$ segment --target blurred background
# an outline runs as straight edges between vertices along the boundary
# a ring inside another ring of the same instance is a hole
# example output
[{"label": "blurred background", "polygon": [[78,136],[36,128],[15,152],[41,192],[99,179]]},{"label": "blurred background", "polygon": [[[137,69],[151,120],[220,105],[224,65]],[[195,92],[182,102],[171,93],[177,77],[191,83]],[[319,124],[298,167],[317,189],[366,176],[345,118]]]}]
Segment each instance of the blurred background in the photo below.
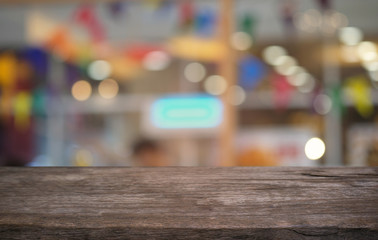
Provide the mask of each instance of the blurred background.
[{"label": "blurred background", "polygon": [[62,0],[0,0],[0,165],[23,166],[210,166],[378,166],[378,0],[172,0],[106,1]]}]

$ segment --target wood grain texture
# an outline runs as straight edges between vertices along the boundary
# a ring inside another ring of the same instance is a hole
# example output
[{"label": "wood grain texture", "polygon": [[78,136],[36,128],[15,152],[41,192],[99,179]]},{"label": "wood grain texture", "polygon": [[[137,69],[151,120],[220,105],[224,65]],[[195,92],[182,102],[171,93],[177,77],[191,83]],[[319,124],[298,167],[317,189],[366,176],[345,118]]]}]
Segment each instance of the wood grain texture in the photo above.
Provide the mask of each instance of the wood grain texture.
[{"label": "wood grain texture", "polygon": [[378,239],[378,168],[251,168],[247,167],[227,168],[173,168],[0,168],[0,239],[365,239]]}]

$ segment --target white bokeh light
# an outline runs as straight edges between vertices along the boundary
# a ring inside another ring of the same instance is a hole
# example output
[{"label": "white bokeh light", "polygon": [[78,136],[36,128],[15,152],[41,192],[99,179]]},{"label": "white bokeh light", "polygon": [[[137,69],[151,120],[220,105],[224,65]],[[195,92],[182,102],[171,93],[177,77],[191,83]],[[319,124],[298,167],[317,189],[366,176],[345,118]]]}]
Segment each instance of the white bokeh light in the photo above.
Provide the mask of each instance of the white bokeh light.
[{"label": "white bokeh light", "polygon": [[263,50],[263,59],[268,63],[272,65],[277,65],[277,63],[276,62],[279,57],[287,55],[287,52],[283,47],[279,46],[269,46]]},{"label": "white bokeh light", "polygon": [[187,64],[184,70],[184,75],[187,80],[191,82],[199,82],[203,80],[206,75],[206,68],[201,64],[197,62],[194,62]]},{"label": "white bokeh light", "polygon": [[207,93],[214,95],[220,95],[224,93],[226,91],[227,87],[227,83],[225,79],[221,76],[217,75],[212,75],[205,80],[204,87]]},{"label": "white bokeh light", "polygon": [[106,61],[102,60],[96,60],[89,65],[88,69],[88,73],[89,77],[95,80],[100,80],[98,81],[105,79],[109,77],[112,71],[111,65]]},{"label": "white bokeh light", "polygon": [[344,27],[339,30],[339,36],[340,42],[344,43],[343,44],[351,46],[356,45],[363,39],[363,34],[361,30],[355,27]]},{"label": "white bokeh light", "polygon": [[324,142],[319,138],[312,138],[306,142],[305,147],[305,153],[308,159],[309,158],[311,160],[317,160],[321,158],[324,154],[326,149]]},{"label": "white bokeh light", "polygon": [[231,35],[231,44],[233,48],[240,51],[244,51],[249,49],[252,46],[253,42],[252,37],[248,34],[244,32],[236,32]]}]

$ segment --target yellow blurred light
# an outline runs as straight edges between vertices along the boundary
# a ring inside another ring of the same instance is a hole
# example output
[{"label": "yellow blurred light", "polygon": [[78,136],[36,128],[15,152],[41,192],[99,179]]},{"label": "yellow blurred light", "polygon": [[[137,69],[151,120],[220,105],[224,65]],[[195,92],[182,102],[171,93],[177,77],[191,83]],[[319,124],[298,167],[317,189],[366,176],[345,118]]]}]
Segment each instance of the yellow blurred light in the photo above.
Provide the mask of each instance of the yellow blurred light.
[{"label": "yellow blurred light", "polygon": [[266,62],[272,65],[277,65],[276,60],[280,57],[287,55],[287,52],[283,47],[279,46],[269,46],[263,50],[263,57]]},{"label": "yellow blurred light", "polygon": [[91,63],[88,68],[88,73],[91,78],[95,80],[101,80],[105,79],[109,77],[112,71],[111,65],[106,61],[102,60],[96,60]]},{"label": "yellow blurred light", "polygon": [[74,165],[77,166],[83,167],[87,166],[91,166],[93,163],[93,157],[90,151],[89,151],[85,149],[79,149],[76,153],[74,157]]},{"label": "yellow blurred light", "polygon": [[306,142],[305,147],[305,153],[308,159],[309,158],[311,160],[317,160],[321,158],[324,155],[326,147],[325,146],[324,142],[319,138],[312,138]]},{"label": "yellow blurred light", "polygon": [[237,85],[235,85],[230,87],[230,92],[231,90],[232,94],[231,104],[236,106],[241,104],[245,101],[246,97],[246,93],[244,89],[241,87]]},{"label": "yellow blurred light", "polygon": [[109,99],[113,98],[118,94],[119,88],[118,84],[115,80],[111,79],[108,79],[104,80],[99,84],[98,91],[101,97],[106,98],[104,99]]},{"label": "yellow blurred light", "polygon": [[253,42],[252,37],[248,34],[244,32],[236,32],[232,34],[231,39],[231,45],[234,49],[242,51],[248,50],[252,46]]},{"label": "yellow blurred light", "polygon": [[187,80],[191,82],[199,82],[204,79],[204,78],[206,75],[206,71],[205,67],[201,64],[197,62],[194,62],[187,64],[184,70],[184,75]]},{"label": "yellow blurred light", "polygon": [[170,51],[173,55],[181,58],[190,59],[195,59],[199,61],[207,61],[211,62],[216,61],[225,57],[226,51],[224,44],[217,39],[211,39],[195,37],[185,36],[183,37],[177,37],[168,42],[168,47]]},{"label": "yellow blurred light", "polygon": [[87,100],[90,96],[92,91],[92,87],[91,86],[88,82],[84,80],[80,80],[73,84],[71,91],[72,95],[75,99],[79,101],[83,101]]},{"label": "yellow blurred light", "polygon": [[205,80],[204,87],[206,91],[210,94],[215,95],[219,95],[223,94],[226,90],[227,88],[227,84],[226,80],[222,77],[218,75],[212,75]]},{"label": "yellow blurred light", "polygon": [[144,59],[143,60],[143,65],[145,69],[152,71],[160,71],[166,69],[169,65],[171,60],[168,54],[162,51],[153,51],[149,53],[148,53]]},{"label": "yellow blurred light", "polygon": [[330,111],[332,107],[332,101],[330,97],[328,95],[324,94],[320,94],[315,98],[314,103],[314,107],[315,111],[319,114],[324,115],[330,112]]},{"label": "yellow blurred light", "polygon": [[289,56],[282,56],[276,59],[278,60],[275,61],[276,65],[275,70],[279,73],[283,75],[291,75],[297,69],[293,69],[297,64],[297,62],[293,57]]},{"label": "yellow blurred light", "polygon": [[362,40],[363,36],[363,34],[361,30],[355,27],[343,27],[345,28],[341,28],[339,32],[339,38],[340,40],[343,44],[351,46],[356,45]]},{"label": "yellow blurred light", "polygon": [[377,54],[377,49],[374,43],[373,42],[365,41],[360,43],[359,43],[357,47],[357,53],[361,60],[366,61],[371,61],[376,59],[378,55]]}]

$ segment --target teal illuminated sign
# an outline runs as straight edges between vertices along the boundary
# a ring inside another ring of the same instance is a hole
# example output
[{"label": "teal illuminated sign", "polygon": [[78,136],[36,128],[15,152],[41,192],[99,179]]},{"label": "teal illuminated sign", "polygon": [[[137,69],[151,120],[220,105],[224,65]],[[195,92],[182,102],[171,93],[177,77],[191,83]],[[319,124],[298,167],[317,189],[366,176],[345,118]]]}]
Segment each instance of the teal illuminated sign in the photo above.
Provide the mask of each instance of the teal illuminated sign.
[{"label": "teal illuminated sign", "polygon": [[158,128],[169,129],[204,128],[213,128],[219,126],[222,120],[222,113],[223,109],[221,101],[217,98],[207,95],[185,95],[183,96],[171,96],[158,99],[152,105],[151,119],[154,126]]}]

